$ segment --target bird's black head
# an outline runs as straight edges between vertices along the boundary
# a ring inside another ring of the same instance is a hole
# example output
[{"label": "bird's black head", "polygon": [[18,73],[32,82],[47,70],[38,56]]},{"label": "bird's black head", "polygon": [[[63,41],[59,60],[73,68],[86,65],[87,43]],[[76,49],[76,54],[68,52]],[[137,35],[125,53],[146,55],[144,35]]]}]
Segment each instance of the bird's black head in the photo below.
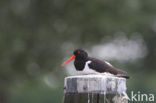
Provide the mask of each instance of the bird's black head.
[{"label": "bird's black head", "polygon": [[76,56],[76,60],[78,58],[82,59],[86,59],[88,56],[87,52],[85,52],[85,51],[81,49],[77,49],[72,53]]},{"label": "bird's black head", "polygon": [[79,60],[77,59],[81,60],[79,59],[83,60],[87,60],[86,59],[88,56],[87,52],[83,51],[85,50],[80,49],[76,49],[73,53],[73,54],[69,59],[65,61],[62,65],[63,66],[68,63],[72,60],[74,59]]}]

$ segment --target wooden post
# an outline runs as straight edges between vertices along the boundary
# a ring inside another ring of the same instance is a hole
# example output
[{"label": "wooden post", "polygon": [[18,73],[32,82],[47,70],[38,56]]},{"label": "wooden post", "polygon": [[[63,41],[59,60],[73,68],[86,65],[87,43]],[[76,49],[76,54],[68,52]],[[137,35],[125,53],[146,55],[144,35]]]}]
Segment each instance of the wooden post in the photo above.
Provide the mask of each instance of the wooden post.
[{"label": "wooden post", "polygon": [[121,78],[108,75],[81,75],[77,76],[74,76],[66,77],[64,83],[64,98],[63,103],[128,103],[126,92],[126,80],[125,78]]}]

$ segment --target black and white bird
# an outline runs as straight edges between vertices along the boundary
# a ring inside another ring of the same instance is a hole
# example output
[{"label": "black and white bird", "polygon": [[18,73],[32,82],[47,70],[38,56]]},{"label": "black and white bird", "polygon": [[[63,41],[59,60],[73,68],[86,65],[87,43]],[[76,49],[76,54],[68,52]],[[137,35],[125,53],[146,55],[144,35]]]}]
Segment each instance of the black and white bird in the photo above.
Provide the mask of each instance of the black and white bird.
[{"label": "black and white bird", "polygon": [[62,66],[63,66],[71,61],[71,60],[75,59],[74,64],[75,67],[77,71],[80,71],[84,73],[85,74],[89,74],[104,73],[109,73],[116,76],[126,78],[128,79],[130,77],[126,75],[127,73],[121,70],[114,67],[109,63],[108,62],[99,60],[94,58],[88,57],[88,56],[87,52],[81,49],[76,49],[73,53],[72,57],[71,57],[62,64]]}]

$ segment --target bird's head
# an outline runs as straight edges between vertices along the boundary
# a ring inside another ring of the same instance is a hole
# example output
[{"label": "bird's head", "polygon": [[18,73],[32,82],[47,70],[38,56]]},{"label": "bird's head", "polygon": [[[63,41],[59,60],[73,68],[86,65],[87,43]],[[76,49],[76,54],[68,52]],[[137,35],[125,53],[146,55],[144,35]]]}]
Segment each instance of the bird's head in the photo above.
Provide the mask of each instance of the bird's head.
[{"label": "bird's head", "polygon": [[87,52],[81,49],[77,49],[72,53],[74,54],[76,58],[86,59],[88,56]]},{"label": "bird's head", "polygon": [[75,49],[77,50],[74,50],[73,54],[69,59],[65,61],[62,65],[63,66],[68,63],[72,60],[76,59],[74,58],[79,59],[84,59],[85,60],[88,56],[87,52],[83,51],[85,50],[79,49]]}]

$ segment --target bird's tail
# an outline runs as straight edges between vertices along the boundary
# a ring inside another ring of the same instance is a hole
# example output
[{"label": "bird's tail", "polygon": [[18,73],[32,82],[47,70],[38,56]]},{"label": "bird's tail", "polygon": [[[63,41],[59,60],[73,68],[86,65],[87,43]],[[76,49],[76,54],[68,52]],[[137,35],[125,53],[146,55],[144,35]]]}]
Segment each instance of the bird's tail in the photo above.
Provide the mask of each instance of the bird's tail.
[{"label": "bird's tail", "polygon": [[129,79],[130,77],[126,75],[119,74],[115,76],[119,77]]}]

